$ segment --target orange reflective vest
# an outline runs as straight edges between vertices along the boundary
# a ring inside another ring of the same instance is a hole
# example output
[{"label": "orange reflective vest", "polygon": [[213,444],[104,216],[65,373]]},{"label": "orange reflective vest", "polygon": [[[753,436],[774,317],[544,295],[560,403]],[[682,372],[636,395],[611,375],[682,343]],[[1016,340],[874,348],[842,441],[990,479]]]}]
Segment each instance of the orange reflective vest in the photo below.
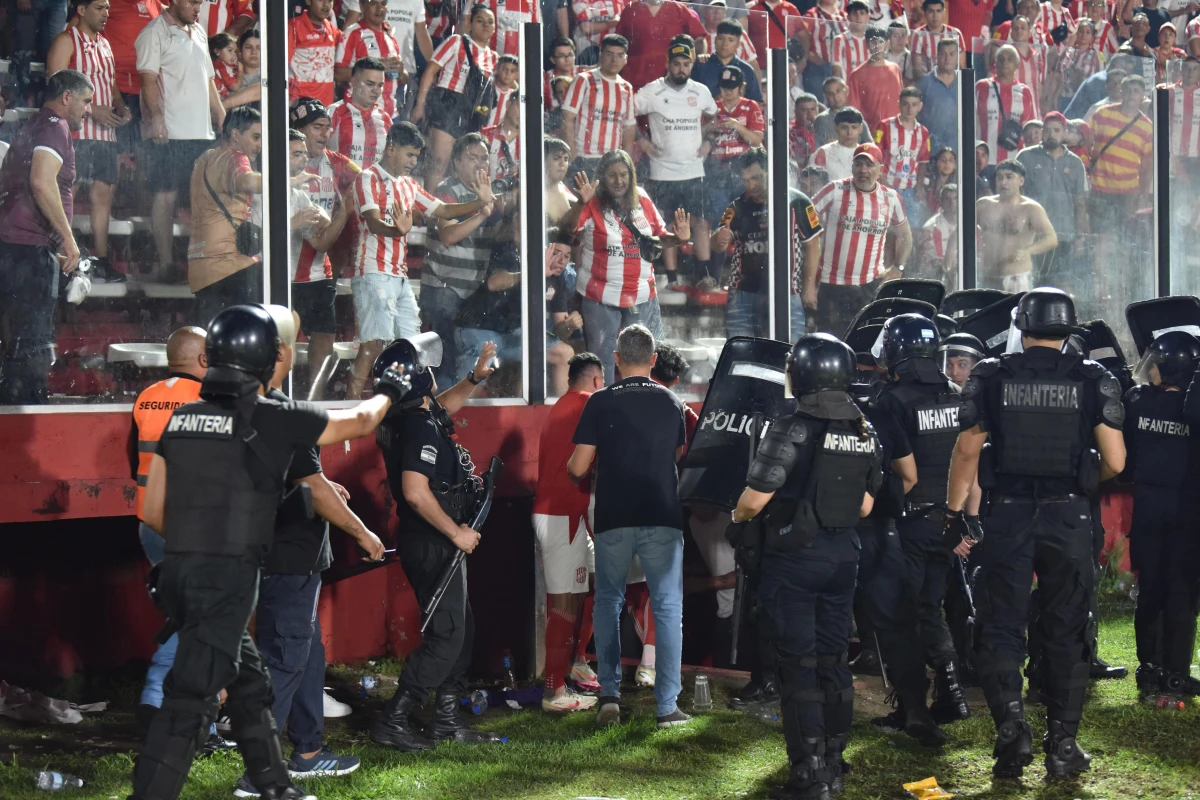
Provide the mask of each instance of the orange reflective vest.
[{"label": "orange reflective vest", "polygon": [[134,405],[133,416],[137,438],[137,449],[138,453],[136,509],[139,520],[143,518],[144,497],[151,461],[161,435],[174,410],[182,405],[199,400],[201,381],[185,375],[174,375],[147,388],[138,395]]}]

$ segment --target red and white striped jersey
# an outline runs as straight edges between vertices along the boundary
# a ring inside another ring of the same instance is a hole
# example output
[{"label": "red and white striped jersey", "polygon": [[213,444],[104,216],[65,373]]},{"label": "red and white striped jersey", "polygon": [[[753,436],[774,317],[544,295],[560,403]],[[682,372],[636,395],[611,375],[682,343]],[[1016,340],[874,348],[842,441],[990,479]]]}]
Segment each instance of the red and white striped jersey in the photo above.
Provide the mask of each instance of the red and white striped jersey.
[{"label": "red and white striped jersey", "polygon": [[885,271],[884,255],[886,235],[890,229],[906,223],[906,218],[898,193],[879,182],[871,192],[859,191],[850,177],[832,182],[821,189],[812,200],[824,229],[820,275],[820,282],[838,285],[863,285],[876,279]]},{"label": "red and white striped jersey", "polygon": [[936,64],[936,53],[938,42],[949,37],[957,40],[960,54],[968,52],[967,45],[963,33],[958,28],[945,24],[940,32],[929,31],[926,25],[922,25],[911,31],[909,48],[914,54],[923,56],[932,64]]},{"label": "red and white striped jersey", "polygon": [[[394,36],[392,36],[390,26],[385,22],[382,29],[374,29],[362,23],[356,23],[348,27],[342,34],[337,44],[336,67],[351,68],[359,59],[369,57],[384,59],[391,57],[400,57],[400,47]],[[397,79],[385,77],[384,87],[379,102],[389,120],[393,118],[396,112]],[[343,99],[349,103],[350,89],[347,85]]]},{"label": "red and white striped jersey", "polygon": [[1078,83],[1068,83],[1069,87],[1077,88],[1078,84],[1103,68],[1099,51],[1093,48],[1084,49],[1068,48],[1063,54],[1059,62],[1059,71],[1066,77],[1073,70],[1078,70],[1081,74]]},{"label": "red and white striped jersey", "polygon": [[1023,127],[1029,121],[1036,118],[1036,102],[1033,91],[1026,85],[1015,81],[1006,85],[995,78],[987,78],[976,83],[976,103],[979,138],[987,142],[989,149],[989,164],[994,165],[1017,153],[1000,146],[998,140],[1001,127],[1001,106],[997,99],[997,91],[993,87],[999,87],[999,95],[1006,115]]},{"label": "red and white striped jersey", "polygon": [[[81,72],[90,79],[94,87],[93,105],[111,109],[113,105],[113,92],[116,70],[113,52],[107,39],[100,33],[93,40],[83,34],[77,25],[67,29],[72,37],[74,48],[68,67]],[[94,140],[116,142],[115,129],[98,124],[89,116],[84,118],[82,130],[72,133],[72,139]]]},{"label": "red and white striped jersey", "polygon": [[[735,57],[749,63],[757,63],[757,51],[752,42],[747,31],[743,32]],[[708,48],[707,52],[710,54],[715,54],[715,43],[716,31],[710,31],[707,36],[708,44]]]},{"label": "red and white striped jersey", "polygon": [[1172,114],[1170,152],[1173,157],[1192,158],[1200,158],[1200,86],[1187,88],[1177,83],[1169,87]]},{"label": "red and white striped jersey", "polygon": [[355,260],[355,276],[360,277],[370,274],[407,276],[406,251],[406,236],[396,237],[379,236],[368,230],[365,218],[366,211],[377,210],[383,224],[394,225],[396,212],[411,212],[415,209],[427,216],[444,203],[431,195],[410,176],[393,176],[377,164],[365,170],[357,179],[354,188],[357,215],[358,233]]},{"label": "red and white striped jersey", "polygon": [[496,18],[496,27],[490,47],[500,55],[508,54],[518,58],[521,25],[531,22],[541,24],[540,0],[481,0],[480,4],[484,5],[491,9]]},{"label": "red and white striped jersey", "polygon": [[1069,10],[1065,7],[1057,9],[1049,2],[1040,3],[1039,11],[1033,26],[1040,30],[1045,41],[1052,43],[1051,32],[1060,25],[1066,24],[1070,32],[1074,32],[1076,27],[1075,18]]},{"label": "red and white striped jersey", "polygon": [[361,168],[365,169],[375,164],[382,158],[390,122],[378,103],[367,112],[346,100],[332,104],[328,110],[332,128],[331,137],[328,144],[329,148],[345,156]]},{"label": "red and white striped jersey", "polygon": [[293,102],[301,96],[313,97],[326,105],[334,103],[334,70],[341,33],[328,18],[318,26],[306,12],[289,20],[289,101]]},{"label": "red and white striped jersey", "polygon": [[948,219],[939,211],[922,226],[926,234],[929,250],[932,256],[936,258],[939,262],[944,260],[951,244],[957,237],[957,223]]},{"label": "red and white striped jersey", "polygon": [[[714,122],[731,119],[743,125],[753,132],[765,133],[765,120],[759,104],[742,97],[732,110],[727,110],[721,100],[716,101],[717,113]],[[749,150],[749,145],[735,130],[716,130],[712,142],[710,158],[726,164],[725,168],[732,169],[728,162]]]},{"label": "red and white striped jersey", "polygon": [[613,80],[605,79],[598,69],[582,73],[572,84],[562,108],[575,114],[575,155],[586,157],[598,157],[607,152],[621,147],[623,134],[626,129],[636,125],[632,84],[619,76]]},{"label": "red and white striped jersey", "polygon": [[226,30],[238,17],[245,16],[255,18],[254,5],[253,0],[205,0],[201,5],[198,16],[197,22],[210,38]]},{"label": "red and white striped jersey", "polygon": [[[1069,5],[1072,15],[1075,20],[1080,20],[1088,16],[1087,9],[1087,4],[1090,0],[1073,0]],[[1114,17],[1116,11],[1113,0],[1107,0],[1104,19],[1110,22]]]},{"label": "red and white striped jersey", "polygon": [[861,35],[855,35],[847,31],[836,36],[833,41],[832,57],[829,62],[841,66],[843,79],[848,81],[851,74],[855,69],[869,59],[869,54],[865,37]]},{"label": "red and white striped jersey", "polygon": [[[577,289],[588,299],[610,306],[625,308],[646,302],[656,296],[652,265],[642,259],[637,237],[617,217],[611,208],[603,208],[597,198],[592,198],[582,211],[575,231],[581,246],[581,255],[578,263]],[[639,204],[629,214],[634,226],[643,234],[661,236],[666,233],[666,226],[659,212],[643,189],[638,187]]]},{"label": "red and white striped jersey", "polygon": [[1047,66],[1047,58],[1045,50],[1041,46],[1015,44],[1020,58],[1015,78],[1017,83],[1030,87],[1033,97],[1033,117],[1041,117],[1038,102],[1038,95],[1045,81]]},{"label": "red and white striped jersey", "polygon": [[[319,176],[302,187],[313,203],[329,216],[333,216],[337,200],[355,181],[361,172],[360,168],[342,154],[327,149],[321,156],[308,162],[307,171]],[[301,283],[329,279],[333,277],[332,265],[326,253],[317,252],[306,239],[300,247],[294,281]]]},{"label": "red and white striped jersey", "polygon": [[[543,84],[543,97],[544,103],[547,109],[553,109],[559,107],[560,103],[554,95],[551,82],[558,75],[552,70],[544,71]],[[582,72],[584,68],[576,67],[575,74],[570,76],[572,80]]]},{"label": "red and white striped jersey", "polygon": [[500,178],[517,178],[519,174],[519,167],[521,156],[521,136],[514,136],[510,139],[504,137],[500,125],[484,127],[480,132],[487,143],[489,154],[489,178],[493,180]]},{"label": "red and white striped jersey", "polygon": [[[1114,27],[1111,22],[1103,21],[1103,22],[1095,24],[1096,34],[1094,38],[1092,48],[1101,53],[1106,54],[1111,54],[1117,52],[1119,45]],[[1191,30],[1193,23],[1189,23],[1188,30]],[[1197,35],[1200,35],[1200,28],[1197,28]]]},{"label": "red and white striped jersey", "polygon": [[848,24],[846,14],[840,7],[833,12],[827,11],[818,5],[804,12],[804,24],[809,31],[813,43],[812,46],[817,55],[827,62],[831,60],[834,39],[848,28]]},{"label": "red and white striped jersey", "polygon": [[490,113],[485,127],[496,126],[500,125],[507,102],[511,99],[515,99],[513,89],[503,89],[496,87],[497,102]]},{"label": "red and white striped jersey", "polygon": [[[465,56],[464,41],[470,41],[468,37],[456,35],[444,41],[435,51],[431,60],[441,68],[436,85],[441,88],[461,93],[464,89],[470,69],[469,61]],[[482,48],[471,40],[471,55],[478,67],[485,76],[492,76],[498,59],[498,54],[490,48]]]},{"label": "red and white striped jersey", "polygon": [[241,82],[241,77],[238,65],[227,64],[219,59],[213,59],[212,63],[214,71],[214,83],[217,89],[219,96],[222,100],[239,87]]},{"label": "red and white striped jersey", "polygon": [[621,12],[628,3],[623,0],[571,0],[571,13],[574,17],[575,25],[574,39],[579,53],[590,46],[599,47],[600,42],[604,35],[612,30],[584,33],[580,27],[580,23],[597,21],[605,22],[619,19]]},{"label": "red and white striped jersey", "polygon": [[916,122],[911,130],[900,123],[899,115],[882,121],[879,128],[875,133],[875,138],[883,153],[884,162],[881,180],[893,189],[900,190],[913,188],[917,186],[918,165],[929,162],[931,153],[929,133],[924,125]]}]

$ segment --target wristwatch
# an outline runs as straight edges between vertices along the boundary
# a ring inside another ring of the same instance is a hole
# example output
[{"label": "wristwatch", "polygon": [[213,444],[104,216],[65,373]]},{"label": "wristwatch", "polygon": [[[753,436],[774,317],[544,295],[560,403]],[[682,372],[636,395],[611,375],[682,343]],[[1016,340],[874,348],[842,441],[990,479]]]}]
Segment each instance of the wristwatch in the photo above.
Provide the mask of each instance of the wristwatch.
[{"label": "wristwatch", "polygon": [[477,386],[487,380],[486,376],[478,380],[475,379],[474,371],[473,370],[467,374],[467,380],[473,385]]}]

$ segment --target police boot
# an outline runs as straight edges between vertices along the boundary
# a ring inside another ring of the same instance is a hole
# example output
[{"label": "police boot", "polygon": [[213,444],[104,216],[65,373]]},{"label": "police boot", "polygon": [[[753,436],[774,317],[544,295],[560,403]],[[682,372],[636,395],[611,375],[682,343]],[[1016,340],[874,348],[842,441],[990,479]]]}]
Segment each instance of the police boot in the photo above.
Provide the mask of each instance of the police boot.
[{"label": "police boot", "polygon": [[765,678],[761,684],[753,680],[748,683],[735,695],[730,700],[730,707],[736,710],[744,710],[759,704],[772,703],[778,703],[780,699],[779,691],[773,678]]},{"label": "police boot", "polygon": [[260,791],[259,797],[263,800],[317,800],[316,796],[308,794],[294,785],[289,784],[285,786],[272,786]]},{"label": "police boot", "polygon": [[1018,778],[1022,776],[1024,767],[1032,763],[1033,757],[1031,728],[1024,718],[1023,704],[1019,699],[1006,704],[1001,718],[997,723],[997,737],[993,752],[996,761],[993,766],[992,773],[995,778]]},{"label": "police boot", "polygon": [[830,778],[830,789],[832,794],[841,794],[844,790],[844,776],[852,772],[852,765],[844,759],[843,755],[847,741],[847,735],[837,736],[826,736],[825,741],[825,756],[827,768]]},{"label": "police boot", "polygon": [[401,687],[389,701],[380,716],[370,728],[370,737],[375,743],[406,751],[419,751],[431,749],[435,744],[420,734],[414,727],[409,717],[411,713],[420,707],[422,700]]},{"label": "police boot", "polygon": [[768,796],[774,800],[830,800],[830,775],[824,755],[824,739],[804,737],[800,745],[801,757],[791,763],[788,781],[783,786],[769,791]]},{"label": "police boot", "polygon": [[900,703],[904,714],[904,732],[909,736],[915,739],[924,747],[939,747],[945,744],[946,737],[932,717],[928,708],[922,703]]},{"label": "police boot", "polygon": [[949,660],[938,665],[935,670],[934,687],[934,700],[929,709],[931,717],[940,725],[969,718],[970,710],[960,683],[956,664]]},{"label": "police boot", "polygon": [[1128,673],[1128,669],[1123,666],[1114,666],[1109,664],[1097,655],[1094,655],[1091,662],[1089,676],[1091,680],[1120,679],[1127,677]]},{"label": "police boot", "polygon": [[1063,722],[1056,720],[1050,720],[1043,741],[1043,749],[1046,754],[1045,763],[1048,777],[1059,778],[1073,777],[1087,771],[1090,767],[1091,757],[1078,744],[1075,737],[1077,724]]},{"label": "police boot", "polygon": [[1165,673],[1162,678],[1162,688],[1169,694],[1180,696],[1200,696],[1200,681],[1184,673]]},{"label": "police boot", "polygon": [[429,737],[438,742],[449,740],[472,744],[501,742],[502,738],[498,734],[472,729],[463,724],[459,716],[460,699],[456,692],[439,692],[435,699],[435,715],[433,723],[427,730]]},{"label": "police boot", "polygon": [[1138,666],[1135,673],[1135,680],[1139,695],[1139,699],[1144,700],[1155,696],[1160,692],[1161,684],[1164,674],[1163,668],[1151,663],[1143,663]]}]

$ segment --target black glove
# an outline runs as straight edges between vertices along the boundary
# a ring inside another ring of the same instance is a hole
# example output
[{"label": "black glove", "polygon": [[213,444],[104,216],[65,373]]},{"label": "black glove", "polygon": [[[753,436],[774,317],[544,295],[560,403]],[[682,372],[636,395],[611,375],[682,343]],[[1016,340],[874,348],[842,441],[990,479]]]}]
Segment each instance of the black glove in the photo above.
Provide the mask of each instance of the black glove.
[{"label": "black glove", "polygon": [[970,540],[973,545],[981,542],[984,537],[984,531],[979,515],[965,515],[964,518],[968,532],[965,537]]},{"label": "black glove", "polygon": [[945,525],[943,535],[945,544],[950,551],[956,548],[964,538],[971,539],[972,535],[967,522],[967,518],[963,511],[952,511],[947,509],[945,517]]},{"label": "black glove", "polygon": [[378,379],[374,387],[374,392],[388,396],[393,405],[397,405],[403,401],[411,389],[411,379],[394,366],[389,366]]},{"label": "black glove", "polygon": [[725,536],[728,543],[735,549],[741,546],[745,527],[747,523],[743,522],[730,522],[726,529]]}]

